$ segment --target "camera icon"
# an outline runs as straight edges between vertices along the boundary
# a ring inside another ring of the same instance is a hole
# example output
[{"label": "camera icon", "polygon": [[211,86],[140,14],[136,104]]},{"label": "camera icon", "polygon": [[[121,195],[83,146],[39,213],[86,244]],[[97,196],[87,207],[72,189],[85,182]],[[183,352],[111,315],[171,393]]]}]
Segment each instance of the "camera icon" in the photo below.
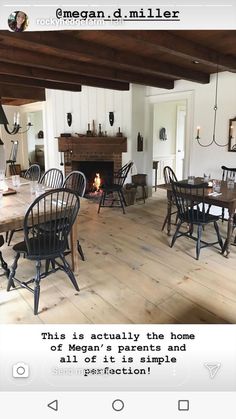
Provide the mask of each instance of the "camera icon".
[{"label": "camera icon", "polygon": [[13,365],[12,372],[14,378],[28,378],[29,376],[29,366],[26,364],[22,362],[20,362],[18,363]]}]

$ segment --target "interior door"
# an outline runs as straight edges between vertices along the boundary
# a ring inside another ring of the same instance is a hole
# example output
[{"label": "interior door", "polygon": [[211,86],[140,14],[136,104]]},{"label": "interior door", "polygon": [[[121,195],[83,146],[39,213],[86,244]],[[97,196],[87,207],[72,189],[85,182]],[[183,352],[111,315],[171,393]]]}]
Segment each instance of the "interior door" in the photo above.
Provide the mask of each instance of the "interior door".
[{"label": "interior door", "polygon": [[176,128],[176,175],[178,180],[182,180],[183,178],[184,169],[185,147],[185,134],[186,112],[186,106],[184,105],[180,105],[178,106],[177,107]]}]

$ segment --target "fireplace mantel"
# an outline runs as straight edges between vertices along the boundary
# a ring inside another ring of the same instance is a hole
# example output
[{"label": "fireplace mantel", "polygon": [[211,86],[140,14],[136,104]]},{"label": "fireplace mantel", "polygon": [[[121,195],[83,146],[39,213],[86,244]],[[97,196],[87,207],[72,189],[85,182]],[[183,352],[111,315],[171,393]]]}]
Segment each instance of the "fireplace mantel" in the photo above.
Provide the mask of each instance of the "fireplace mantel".
[{"label": "fireplace mantel", "polygon": [[62,160],[60,164],[65,166],[65,176],[73,170],[78,170],[78,163],[82,161],[114,161],[114,171],[118,171],[122,164],[122,153],[127,151],[127,137],[111,136],[104,137],[94,136],[93,137],[85,136],[71,137],[58,137],[58,151],[64,154],[64,164]]},{"label": "fireplace mantel", "polygon": [[75,160],[73,159],[77,157],[75,156],[84,152],[94,151],[92,152],[114,153],[118,153],[127,152],[127,138],[115,136],[111,137],[107,137],[103,136],[104,137],[95,136],[91,137],[87,136],[82,136],[74,137],[58,137],[59,152],[71,152],[71,160]]}]

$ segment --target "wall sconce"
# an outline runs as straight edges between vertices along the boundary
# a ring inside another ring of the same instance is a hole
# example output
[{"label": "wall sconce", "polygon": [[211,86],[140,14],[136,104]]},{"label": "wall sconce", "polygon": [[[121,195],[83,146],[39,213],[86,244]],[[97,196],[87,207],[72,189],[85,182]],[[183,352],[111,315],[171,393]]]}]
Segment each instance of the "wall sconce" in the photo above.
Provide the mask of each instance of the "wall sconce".
[{"label": "wall sconce", "polygon": [[67,123],[69,127],[71,126],[72,122],[72,113],[67,113]]},{"label": "wall sconce", "polygon": [[138,152],[142,152],[143,150],[143,136],[141,136],[140,132],[138,132],[137,141],[137,150]]},{"label": "wall sconce", "polygon": [[114,123],[114,112],[109,112],[109,122],[112,127]]}]

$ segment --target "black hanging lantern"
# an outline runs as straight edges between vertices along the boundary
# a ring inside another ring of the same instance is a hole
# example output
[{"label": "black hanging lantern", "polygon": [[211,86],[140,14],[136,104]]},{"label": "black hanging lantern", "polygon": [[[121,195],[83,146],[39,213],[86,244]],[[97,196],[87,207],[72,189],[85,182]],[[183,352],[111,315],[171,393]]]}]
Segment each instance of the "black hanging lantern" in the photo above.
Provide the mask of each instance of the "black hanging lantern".
[{"label": "black hanging lantern", "polygon": [[69,127],[71,126],[72,122],[72,113],[67,113],[67,123]]},{"label": "black hanging lantern", "polygon": [[109,122],[112,127],[114,123],[114,112],[109,112]]}]

